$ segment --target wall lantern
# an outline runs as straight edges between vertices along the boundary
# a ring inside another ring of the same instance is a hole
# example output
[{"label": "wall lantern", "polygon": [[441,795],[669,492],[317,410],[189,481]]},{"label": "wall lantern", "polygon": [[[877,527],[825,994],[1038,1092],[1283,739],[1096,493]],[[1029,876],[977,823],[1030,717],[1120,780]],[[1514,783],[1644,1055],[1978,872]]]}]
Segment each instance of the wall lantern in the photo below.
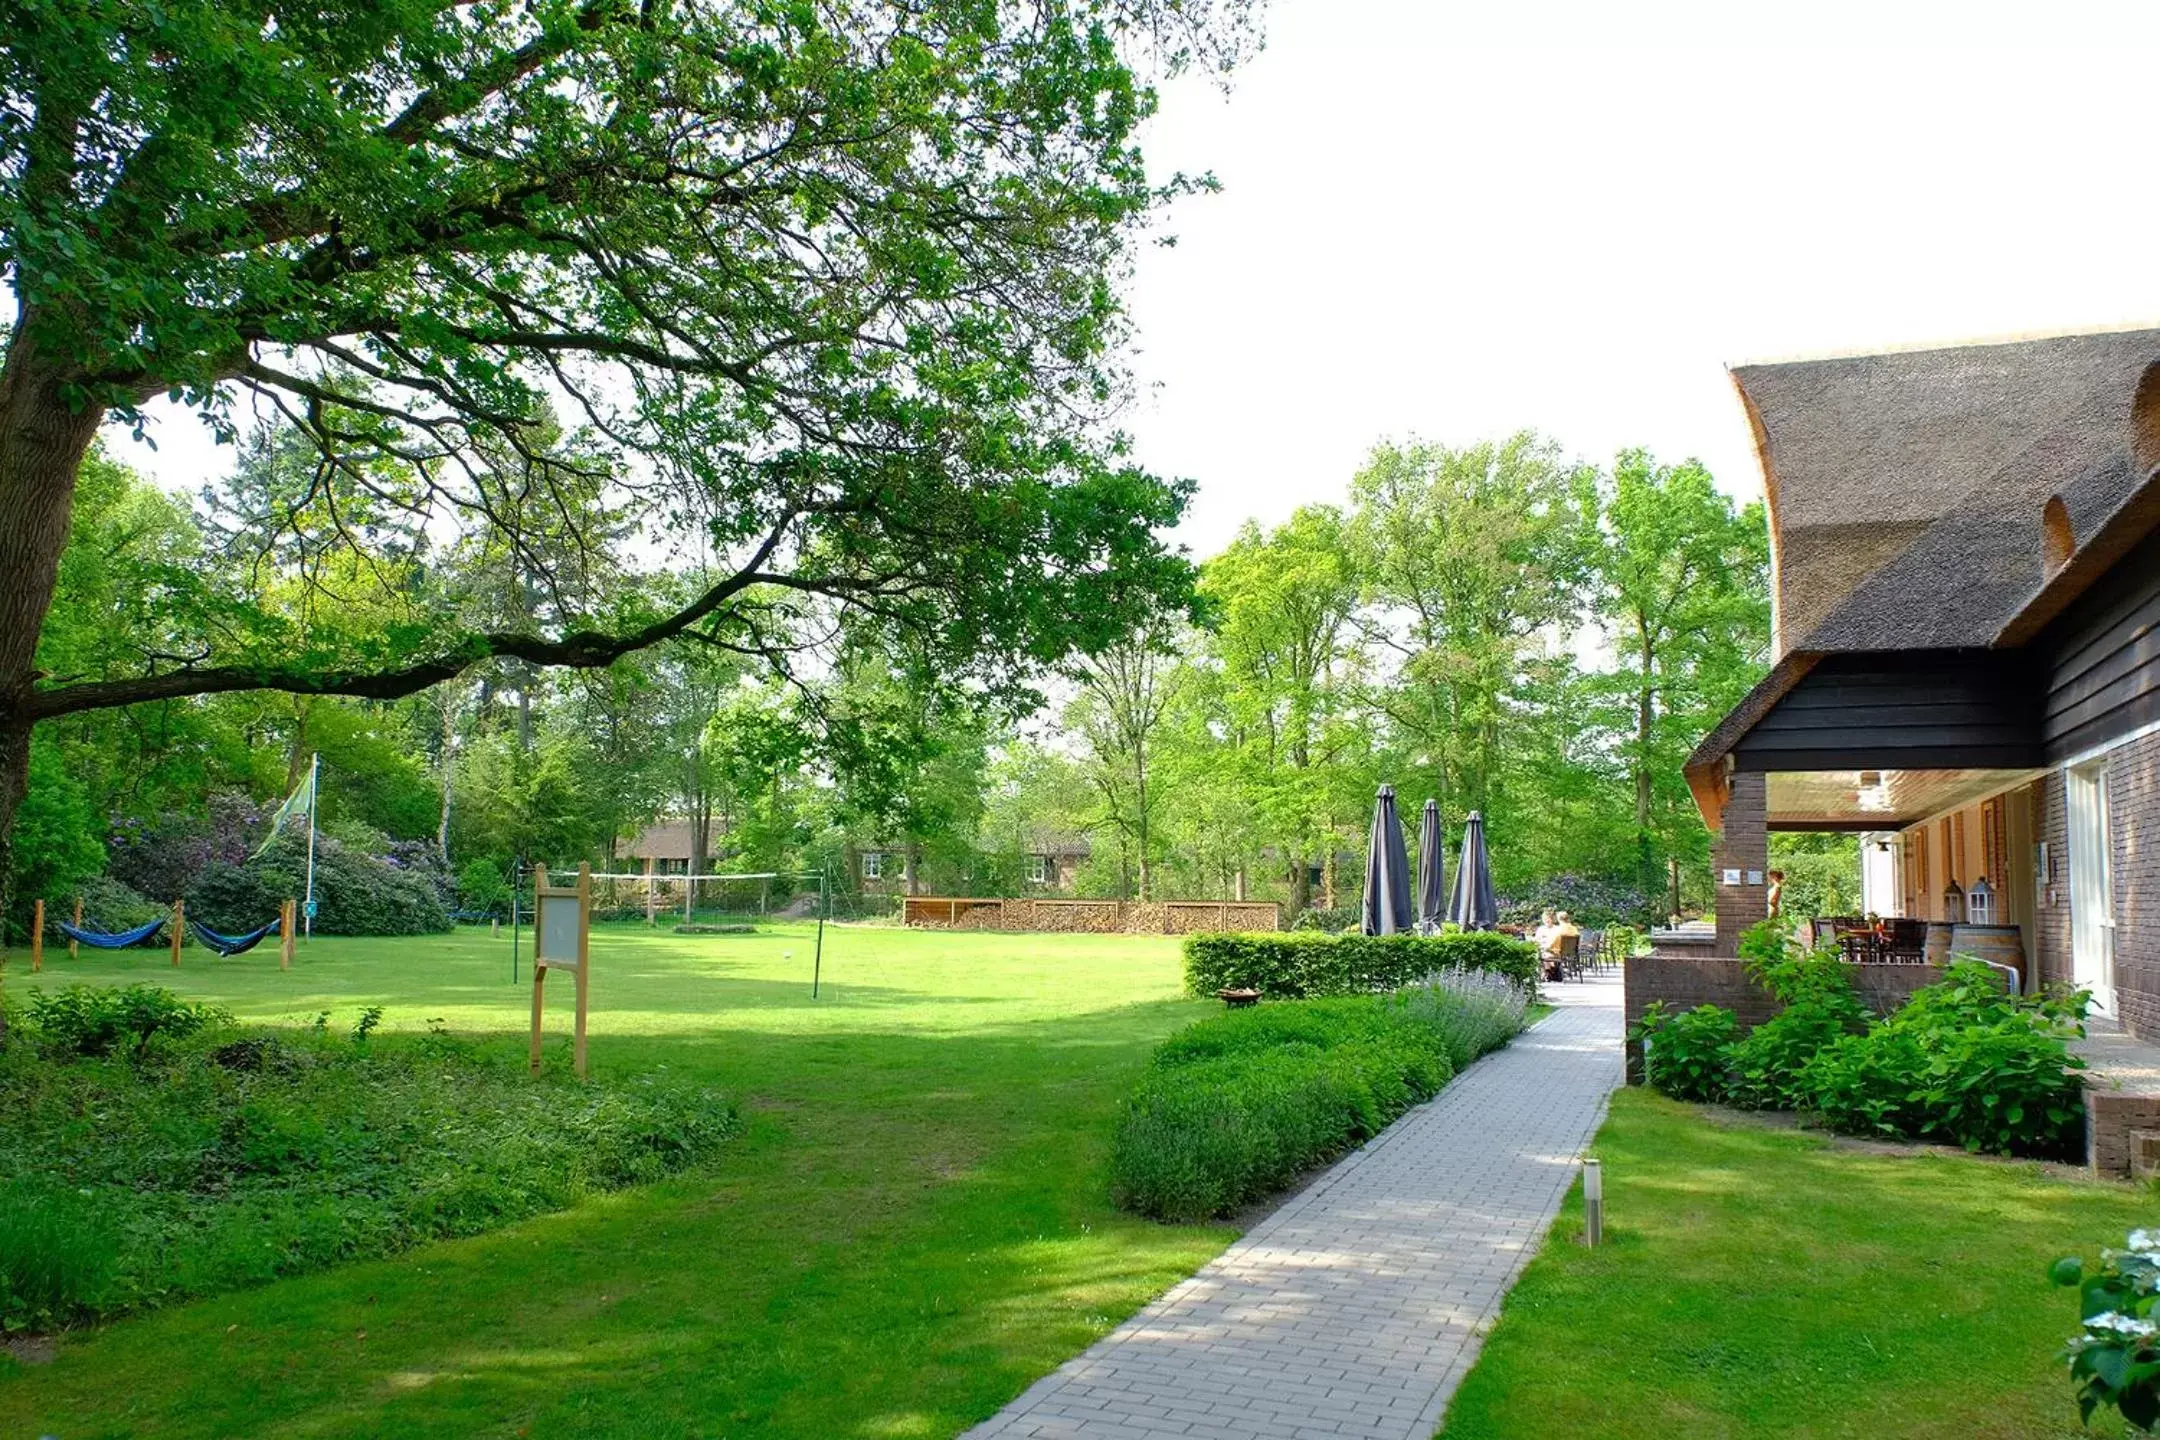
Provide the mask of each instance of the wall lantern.
[{"label": "wall lantern", "polygon": [[1966,909],[1967,897],[1953,876],[1943,892],[1943,922],[1952,925],[1966,923]]},{"label": "wall lantern", "polygon": [[1989,925],[1994,923],[1994,893],[1985,876],[1979,877],[1965,899],[1965,920],[1972,925]]}]

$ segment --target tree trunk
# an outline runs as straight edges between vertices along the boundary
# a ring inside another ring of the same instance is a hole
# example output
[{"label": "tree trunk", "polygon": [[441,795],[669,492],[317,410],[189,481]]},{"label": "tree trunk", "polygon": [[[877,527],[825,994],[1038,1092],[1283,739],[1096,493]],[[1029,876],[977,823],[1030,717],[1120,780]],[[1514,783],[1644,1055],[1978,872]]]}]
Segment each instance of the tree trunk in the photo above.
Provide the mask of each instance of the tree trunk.
[{"label": "tree trunk", "polygon": [[1311,905],[1311,886],[1309,868],[1302,856],[1292,855],[1289,869],[1289,916],[1292,923]]},{"label": "tree trunk", "polygon": [[81,462],[94,439],[104,411],[97,404],[69,404],[62,395],[64,360],[44,357],[37,339],[41,318],[27,306],[20,313],[0,369],[0,512],[8,521],[0,530],[0,915],[11,901],[13,823],[27,790],[36,648],[54,592],[59,562],[69,537],[73,494]]}]

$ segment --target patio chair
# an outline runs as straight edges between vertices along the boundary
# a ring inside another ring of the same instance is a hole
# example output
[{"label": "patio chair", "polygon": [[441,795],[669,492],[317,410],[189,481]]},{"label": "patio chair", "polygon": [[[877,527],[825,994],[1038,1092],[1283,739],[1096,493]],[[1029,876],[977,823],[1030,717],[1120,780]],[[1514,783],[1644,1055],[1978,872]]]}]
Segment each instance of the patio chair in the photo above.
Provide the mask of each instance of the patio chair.
[{"label": "patio chair", "polygon": [[1575,972],[1578,979],[1588,972],[1602,971],[1606,963],[1606,932],[1601,929],[1589,929],[1581,933]]},{"label": "patio chair", "polygon": [[1580,975],[1580,934],[1567,934],[1557,938],[1554,951],[1546,967],[1547,978],[1557,980],[1579,979]]}]

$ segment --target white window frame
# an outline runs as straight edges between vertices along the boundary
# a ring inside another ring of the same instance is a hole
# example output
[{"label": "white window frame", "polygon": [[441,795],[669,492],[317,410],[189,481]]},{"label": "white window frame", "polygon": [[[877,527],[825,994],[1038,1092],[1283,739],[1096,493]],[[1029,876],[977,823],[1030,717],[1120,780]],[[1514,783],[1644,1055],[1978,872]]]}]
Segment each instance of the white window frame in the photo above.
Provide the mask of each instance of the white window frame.
[{"label": "white window frame", "polygon": [[865,880],[881,880],[885,878],[883,873],[884,851],[865,851],[862,856],[862,875]]},{"label": "white window frame", "polygon": [[2116,930],[2112,882],[2112,839],[2109,812],[2110,794],[2106,758],[2066,769],[2065,776],[2071,903],[2072,983],[2091,991],[2095,1010],[2111,1016],[2116,1012],[2115,974]]},{"label": "white window frame", "polygon": [[1050,883],[1051,860],[1049,856],[1041,854],[1031,854],[1028,858],[1028,879],[1031,884],[1046,885]]}]

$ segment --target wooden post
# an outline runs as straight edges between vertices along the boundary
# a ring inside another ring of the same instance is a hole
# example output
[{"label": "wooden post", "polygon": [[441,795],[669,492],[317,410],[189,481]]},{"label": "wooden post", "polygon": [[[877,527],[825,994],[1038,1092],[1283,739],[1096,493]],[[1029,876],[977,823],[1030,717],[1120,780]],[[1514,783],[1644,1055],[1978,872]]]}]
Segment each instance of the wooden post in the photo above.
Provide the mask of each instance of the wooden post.
[{"label": "wooden post", "polygon": [[649,926],[656,926],[656,889],[654,881],[654,857],[649,854],[645,858],[646,913]]},{"label": "wooden post", "polygon": [[297,921],[297,901],[290,897],[282,904],[280,920],[280,970],[289,970],[295,952]]},{"label": "wooden post", "polygon": [[[75,902],[73,926],[76,930],[81,930],[83,919],[83,900],[79,894]],[[78,958],[79,953],[78,942],[71,937],[68,943],[70,959]]]},{"label": "wooden post", "polygon": [[45,903],[43,899],[37,899],[34,905],[34,919],[31,940],[32,969],[34,973],[42,970],[43,933],[45,922]]},{"label": "wooden post", "polygon": [[173,968],[179,968],[181,963],[181,952],[185,921],[184,900],[177,899],[174,903],[171,925],[171,964]]}]

